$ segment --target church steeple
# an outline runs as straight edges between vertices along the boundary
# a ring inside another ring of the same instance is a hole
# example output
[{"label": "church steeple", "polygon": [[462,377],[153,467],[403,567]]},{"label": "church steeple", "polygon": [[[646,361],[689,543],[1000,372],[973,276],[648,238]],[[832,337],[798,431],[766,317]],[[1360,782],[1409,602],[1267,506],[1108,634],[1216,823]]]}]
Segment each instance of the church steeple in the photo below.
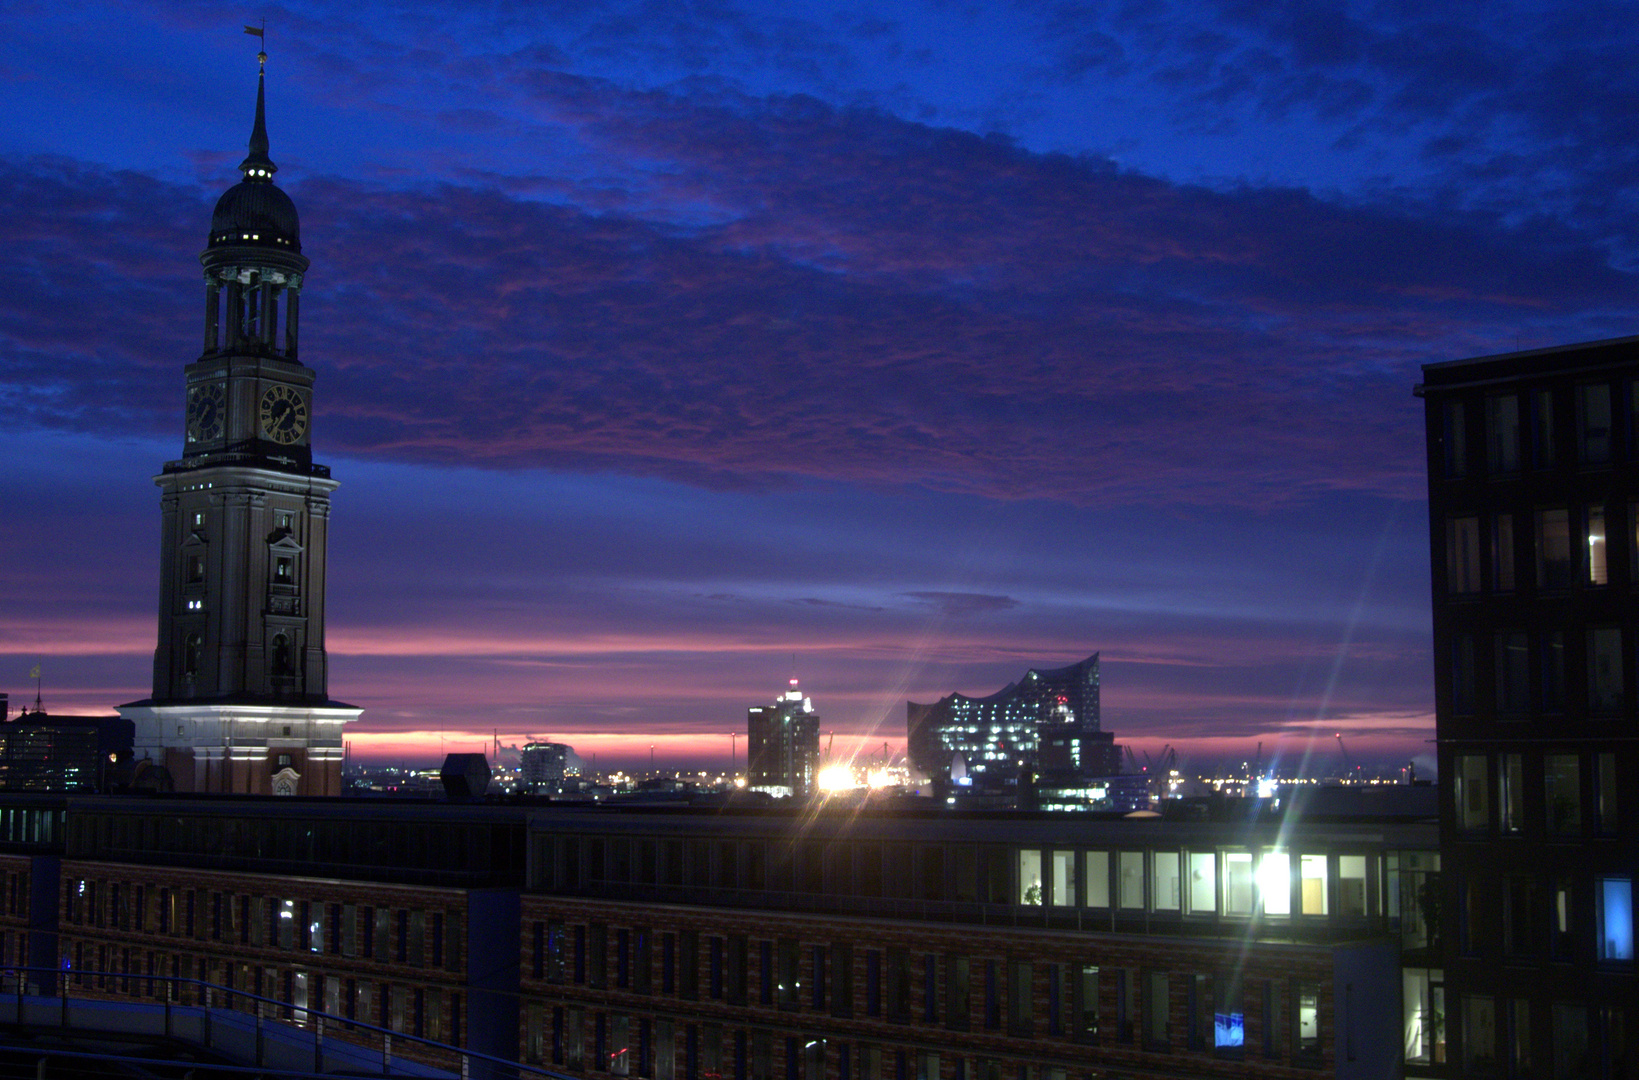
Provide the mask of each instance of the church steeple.
[{"label": "church steeple", "polygon": [[328,697],[325,633],[326,561],[330,496],[337,486],[327,467],[312,461],[311,426],[315,372],[297,359],[298,303],[309,261],[301,252],[298,214],[291,198],[274,183],[266,120],[266,54],[259,54],[256,110],[241,179],[218,199],[201,261],[205,288],[204,343],[199,358],[187,366],[182,454],[154,478],[162,492],[162,549],[158,633],[151,698],[120,708],[136,725],[138,754],[165,763],[179,790],[338,794],[342,726],[360,711]]},{"label": "church steeple", "polygon": [[258,52],[259,70],[254,122],[246,157],[238,167],[247,181],[261,180],[267,182],[278,169],[269,156],[269,145],[265,121],[265,72],[267,56],[266,52]]}]

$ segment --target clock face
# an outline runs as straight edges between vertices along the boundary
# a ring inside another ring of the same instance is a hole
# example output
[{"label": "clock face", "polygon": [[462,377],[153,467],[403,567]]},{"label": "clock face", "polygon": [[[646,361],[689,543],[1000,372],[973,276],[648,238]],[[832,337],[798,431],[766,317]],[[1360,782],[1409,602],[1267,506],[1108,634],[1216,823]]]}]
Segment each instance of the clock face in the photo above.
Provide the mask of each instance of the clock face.
[{"label": "clock face", "polygon": [[306,434],[308,425],[308,407],[305,399],[299,391],[291,387],[274,384],[263,393],[260,402],[260,428],[264,437],[281,444],[292,444],[301,440]]},{"label": "clock face", "polygon": [[189,443],[215,440],[222,436],[224,428],[225,389],[221,383],[207,383],[192,387],[189,392],[186,416],[186,438]]}]

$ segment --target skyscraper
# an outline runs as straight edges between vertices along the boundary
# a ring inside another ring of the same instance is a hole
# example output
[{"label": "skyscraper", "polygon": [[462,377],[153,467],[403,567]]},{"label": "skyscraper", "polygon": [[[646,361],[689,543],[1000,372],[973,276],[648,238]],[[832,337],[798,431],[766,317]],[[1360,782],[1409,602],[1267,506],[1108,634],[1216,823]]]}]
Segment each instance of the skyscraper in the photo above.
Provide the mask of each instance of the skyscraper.
[{"label": "skyscraper", "polygon": [[818,717],[811,699],[801,692],[796,678],[791,678],[788,689],[771,705],[753,707],[748,710],[748,788],[801,797],[814,792],[819,764]]},{"label": "skyscraper", "polygon": [[1441,789],[1441,881],[1436,955],[1427,971],[1407,971],[1407,994],[1425,998],[1463,1075],[1634,1076],[1639,977],[1635,970],[1633,895],[1639,871],[1639,763],[1634,660],[1639,642],[1639,532],[1639,337],[1428,365],[1418,392],[1426,403],[1437,735]]},{"label": "skyscraper", "polygon": [[265,53],[247,156],[239,167],[243,179],[219,198],[202,258],[205,286],[203,353],[187,369],[183,454],[154,478],[162,493],[159,623],[151,697],[119,708],[135,725],[135,756],[161,768],[178,790],[287,794],[339,794],[344,725],[362,710],[329,699],[324,635],[326,546],[331,494],[337,486],[327,467],[313,463],[310,443],[314,372],[298,360],[298,300],[309,262],[302,252],[295,204],[274,183],[265,118]]}]

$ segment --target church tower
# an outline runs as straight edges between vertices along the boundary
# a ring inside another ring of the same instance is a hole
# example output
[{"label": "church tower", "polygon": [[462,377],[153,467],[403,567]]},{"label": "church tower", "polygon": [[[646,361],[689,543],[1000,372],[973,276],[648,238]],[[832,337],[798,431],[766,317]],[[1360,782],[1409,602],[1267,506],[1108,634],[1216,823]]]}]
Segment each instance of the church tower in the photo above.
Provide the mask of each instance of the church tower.
[{"label": "church tower", "polygon": [[205,289],[203,352],[187,369],[182,459],[167,462],[155,480],[162,493],[160,604],[151,698],[118,709],[136,728],[135,757],[163,767],[176,790],[226,793],[339,795],[344,724],[362,711],[329,699],[324,632],[326,549],[331,494],[337,486],[327,467],[312,462],[313,371],[298,360],[298,301],[309,262],[301,253],[298,216],[292,200],[274,184],[265,119],[265,62],[263,52],[249,152],[238,168],[244,177],[217,202],[202,259]]}]

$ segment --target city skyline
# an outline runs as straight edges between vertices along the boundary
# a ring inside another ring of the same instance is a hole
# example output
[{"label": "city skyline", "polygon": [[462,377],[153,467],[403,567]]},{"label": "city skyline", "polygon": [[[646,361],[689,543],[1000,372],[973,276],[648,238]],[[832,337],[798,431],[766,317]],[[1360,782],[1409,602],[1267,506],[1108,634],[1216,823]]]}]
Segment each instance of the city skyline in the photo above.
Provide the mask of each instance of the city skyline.
[{"label": "city skyline", "polygon": [[[271,151],[306,226],[305,359],[317,372],[313,444],[339,481],[331,545],[331,693],[366,709],[347,735],[361,758],[544,735],[605,756],[623,739],[639,765],[653,743],[724,759],[731,732],[796,674],[843,745],[904,741],[904,700],[993,692],[1027,667],[1104,656],[1104,723],[1122,743],[1207,755],[1334,755],[1337,730],[1361,759],[1425,755],[1433,716],[1420,410],[1410,393],[1421,363],[1632,332],[1634,224],[1618,196],[1633,179],[1625,25],[1604,27],[1595,8],[1480,22],[1388,23],[1337,8],[1292,21],[1236,10],[1109,15],[1018,7],[1008,17],[930,7],[816,9],[802,21],[742,6],[668,20],[642,8],[430,10],[428,26],[365,6],[343,20],[297,4],[268,12]],[[10,406],[0,687],[21,703],[40,662],[48,710],[103,712],[146,691],[153,641],[158,513],[150,475],[181,449],[181,367],[198,356],[197,259],[213,199],[232,181],[249,126],[256,43],[211,10],[179,3],[16,20],[20,50],[0,82],[11,115],[0,179],[10,206],[0,302],[0,391]]]}]

